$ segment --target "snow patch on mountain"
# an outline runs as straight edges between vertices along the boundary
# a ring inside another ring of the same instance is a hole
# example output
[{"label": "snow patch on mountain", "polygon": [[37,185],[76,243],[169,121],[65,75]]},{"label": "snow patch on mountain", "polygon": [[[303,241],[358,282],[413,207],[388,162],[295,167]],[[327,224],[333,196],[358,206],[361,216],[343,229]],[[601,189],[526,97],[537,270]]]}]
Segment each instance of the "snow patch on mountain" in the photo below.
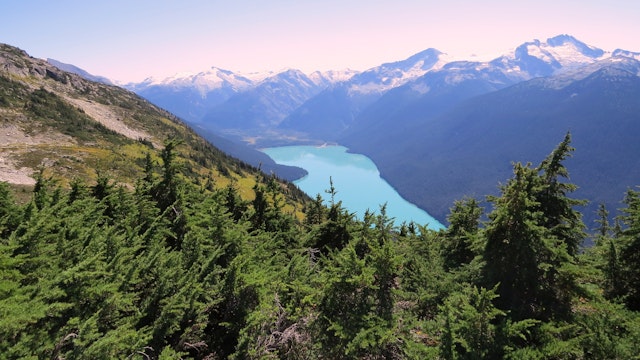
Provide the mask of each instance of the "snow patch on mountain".
[{"label": "snow patch on mountain", "polygon": [[376,93],[381,94],[391,89],[405,84],[435,69],[440,69],[447,63],[450,58],[445,54],[435,49],[431,48],[414,55],[402,61],[384,64],[370,69],[352,77],[348,82],[348,92],[352,95],[363,94],[363,95]]},{"label": "snow patch on mountain", "polygon": [[172,88],[189,88],[196,89],[203,97],[209,92],[223,87],[227,87],[237,91],[242,91],[254,86],[254,81],[244,76],[232,72],[228,70],[212,67],[208,71],[196,73],[181,72],[166,78],[161,79],[155,78],[148,78],[140,84],[134,85],[137,88],[146,88],[154,86],[160,86]]},{"label": "snow patch on mountain", "polygon": [[307,76],[315,83],[320,86],[324,85],[326,86],[340,82],[344,82],[361,72],[355,70],[349,69],[345,69],[343,70],[317,71],[313,72]]},{"label": "snow patch on mountain", "polygon": [[561,35],[548,39],[544,42],[536,40],[522,44],[513,51],[492,62],[501,62],[507,71],[521,76],[523,81],[534,77],[543,76],[550,76],[559,72],[566,71],[602,60],[611,56],[611,53],[588,45],[568,35]]},{"label": "snow patch on mountain", "polygon": [[612,57],[620,57],[631,58],[640,61],[640,53],[636,52],[633,52],[625,50],[619,49],[613,50]]},{"label": "snow patch on mountain", "polygon": [[418,82],[411,84],[411,86],[410,86],[412,90],[421,95],[423,95],[429,92],[431,89],[426,83],[422,82]]},{"label": "snow patch on mountain", "polygon": [[562,38],[558,37],[549,39],[543,44],[538,41],[527,46],[529,54],[542,60],[549,63],[558,62],[565,70],[586,64],[595,62],[611,55],[609,53],[589,46],[576,40],[575,38],[563,36]]},{"label": "snow patch on mountain", "polygon": [[635,76],[640,77],[640,61],[632,57],[617,56],[613,56],[596,62],[562,72],[556,75],[535,80],[534,84],[542,84],[544,87],[557,90],[561,89],[576,82],[584,79],[598,72],[609,77],[620,77]]}]

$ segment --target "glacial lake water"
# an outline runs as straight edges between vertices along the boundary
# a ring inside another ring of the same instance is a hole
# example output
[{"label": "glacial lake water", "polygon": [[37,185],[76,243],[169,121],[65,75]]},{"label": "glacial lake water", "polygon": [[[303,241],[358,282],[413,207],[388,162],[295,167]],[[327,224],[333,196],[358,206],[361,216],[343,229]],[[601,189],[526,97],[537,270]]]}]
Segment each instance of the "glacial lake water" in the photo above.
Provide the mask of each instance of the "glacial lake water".
[{"label": "glacial lake water", "polygon": [[412,221],[418,224],[425,225],[432,229],[441,229],[445,227],[426,212],[401,197],[392,186],[382,179],[376,165],[366,156],[359,154],[348,153],[346,148],[342,146],[285,146],[261,149],[272,158],[276,163],[300,167],[307,171],[308,175],[294,182],[299,188],[313,198],[319,193],[326,202],[331,196],[325,192],[330,188],[330,178],[336,190],[335,201],[341,201],[344,208],[355,213],[358,218],[362,219],[366,210],[379,214],[381,205],[386,204],[387,217],[393,218],[396,225]]}]

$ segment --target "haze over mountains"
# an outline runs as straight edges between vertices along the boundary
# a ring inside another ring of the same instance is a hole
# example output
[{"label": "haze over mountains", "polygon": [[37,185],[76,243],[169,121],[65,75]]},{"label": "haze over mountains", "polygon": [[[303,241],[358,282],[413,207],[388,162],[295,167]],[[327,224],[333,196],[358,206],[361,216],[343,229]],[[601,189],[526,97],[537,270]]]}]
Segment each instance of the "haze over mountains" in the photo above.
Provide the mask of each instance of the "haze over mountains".
[{"label": "haze over mountains", "polygon": [[444,52],[430,48],[401,61],[387,63],[363,72],[306,75],[294,69],[252,78],[216,69],[200,74],[126,86],[154,103],[179,115],[201,131],[208,131],[255,147],[288,144],[340,143],[373,159],[386,179],[406,198],[443,221],[453,201],[466,195],[479,197],[497,192],[496,183],[510,177],[511,161],[537,162],[570,131],[576,148],[575,158],[568,162],[571,180],[581,188],[576,195],[590,200],[592,208],[584,212],[588,215],[602,201],[612,210],[619,208],[620,195],[628,188],[640,184],[637,143],[631,134],[640,134],[639,83],[639,54],[626,50],[607,51],[590,46],[569,35],[561,35],[542,41],[536,40],[524,43],[509,53],[489,61],[452,61]]}]

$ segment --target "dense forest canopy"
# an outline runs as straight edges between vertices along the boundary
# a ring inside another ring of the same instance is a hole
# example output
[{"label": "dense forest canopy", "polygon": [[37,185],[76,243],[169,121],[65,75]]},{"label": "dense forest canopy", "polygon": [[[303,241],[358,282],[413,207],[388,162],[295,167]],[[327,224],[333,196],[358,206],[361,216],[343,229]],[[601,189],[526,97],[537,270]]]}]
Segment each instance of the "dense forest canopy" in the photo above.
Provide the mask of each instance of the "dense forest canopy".
[{"label": "dense forest canopy", "polygon": [[[514,164],[513,176],[500,187],[500,194],[489,199],[493,207],[486,213],[477,199],[462,199],[452,205],[447,229],[436,232],[414,223],[397,224],[387,216],[384,207],[360,221],[334,200],[336,189],[330,183],[326,196],[307,202],[302,218],[286,205],[282,184],[269,176],[255,180],[253,200],[242,199],[233,183],[223,186],[203,186],[189,180],[175,160],[180,147],[169,141],[155,157],[148,156],[144,173],[131,189],[103,176],[88,184],[79,179],[64,187],[41,172],[29,201],[21,203],[6,183],[0,183],[0,358],[100,359],[127,358],[152,359],[196,358],[201,359],[464,359],[502,358],[519,359],[633,359],[640,353],[640,191],[630,188],[624,196],[623,216],[611,220],[604,205],[599,208],[599,226],[595,234],[586,234],[580,211],[581,201],[570,197],[575,185],[567,182],[568,171],[562,163],[572,152],[569,134],[540,165]],[[594,247],[581,247],[585,237],[593,237]]]}]

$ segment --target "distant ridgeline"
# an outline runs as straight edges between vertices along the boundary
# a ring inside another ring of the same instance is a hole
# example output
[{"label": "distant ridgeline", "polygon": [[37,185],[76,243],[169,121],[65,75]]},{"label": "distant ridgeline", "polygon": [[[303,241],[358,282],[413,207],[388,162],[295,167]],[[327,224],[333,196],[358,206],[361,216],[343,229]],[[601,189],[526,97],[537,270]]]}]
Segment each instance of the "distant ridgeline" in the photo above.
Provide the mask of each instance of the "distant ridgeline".
[{"label": "distant ridgeline", "polygon": [[568,163],[578,189],[576,196],[590,200],[584,214],[588,226],[593,227],[598,204],[603,203],[613,212],[621,206],[621,194],[640,183],[639,143],[633,137],[640,132],[639,65],[640,54],[624,50],[606,51],[592,47],[568,35],[561,35],[546,40],[523,43],[510,53],[487,62],[454,61],[438,50],[428,49],[401,61],[384,64],[360,73],[317,73],[306,75],[294,70],[252,79],[217,69],[186,77],[129,85],[132,89],[153,102],[178,114],[202,131],[207,129],[235,141],[244,141],[255,147],[332,142],[349,147],[352,152],[365,154],[375,162],[384,178],[406,198],[443,221],[453,201],[464,196],[478,197],[498,193],[497,183],[509,175],[511,162],[523,159],[539,161],[568,131],[572,133],[576,154]]}]

